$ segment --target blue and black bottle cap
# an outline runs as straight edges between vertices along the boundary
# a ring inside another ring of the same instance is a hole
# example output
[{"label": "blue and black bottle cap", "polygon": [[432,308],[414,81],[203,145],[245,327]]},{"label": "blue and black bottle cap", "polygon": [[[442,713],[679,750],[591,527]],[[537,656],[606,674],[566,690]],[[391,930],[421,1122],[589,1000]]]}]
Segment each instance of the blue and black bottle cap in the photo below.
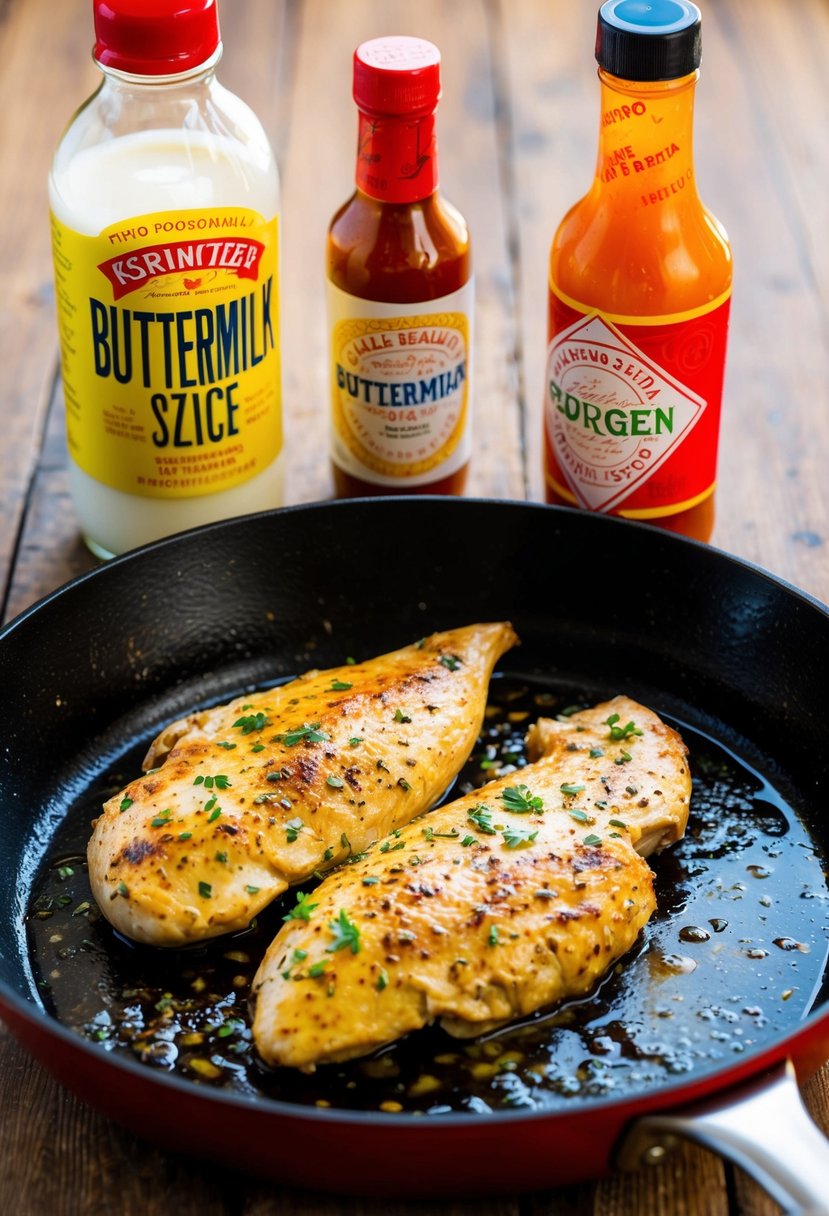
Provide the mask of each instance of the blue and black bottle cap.
[{"label": "blue and black bottle cap", "polygon": [[606,0],[599,9],[596,43],[596,58],[601,68],[613,75],[626,80],[641,82],[676,79],[689,74],[699,67],[701,56],[701,16],[699,8],[688,0]]}]

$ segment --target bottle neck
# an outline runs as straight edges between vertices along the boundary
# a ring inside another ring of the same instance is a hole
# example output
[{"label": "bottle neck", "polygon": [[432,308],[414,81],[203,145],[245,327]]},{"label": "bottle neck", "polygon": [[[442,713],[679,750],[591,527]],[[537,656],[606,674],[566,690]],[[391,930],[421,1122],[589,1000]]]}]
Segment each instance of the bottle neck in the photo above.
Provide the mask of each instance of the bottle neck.
[{"label": "bottle neck", "polygon": [[222,56],[222,46],[220,43],[215,52],[204,62],[183,72],[170,74],[149,75],[128,73],[96,61],[96,65],[103,74],[105,82],[115,88],[125,88],[130,91],[143,90],[149,92],[160,89],[174,89],[179,86],[186,87],[212,82],[215,78],[216,68]]},{"label": "bottle neck", "polygon": [[676,80],[641,83],[628,82],[599,69],[601,88],[601,116],[596,181],[606,191],[636,194],[648,206],[684,195],[696,197],[693,168],[693,110],[697,71]]},{"label": "bottle neck", "polygon": [[435,130],[435,114],[402,117],[381,115],[368,116],[360,111],[355,179],[357,187],[362,193],[384,202],[405,204],[421,201],[434,194],[438,187],[438,166]]}]

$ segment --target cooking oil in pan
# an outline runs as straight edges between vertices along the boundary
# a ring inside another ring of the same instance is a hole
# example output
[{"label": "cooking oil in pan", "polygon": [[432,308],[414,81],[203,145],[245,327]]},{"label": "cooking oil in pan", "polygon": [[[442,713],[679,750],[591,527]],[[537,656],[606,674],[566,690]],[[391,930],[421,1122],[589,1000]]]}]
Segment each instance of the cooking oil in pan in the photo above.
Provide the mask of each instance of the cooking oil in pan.
[{"label": "cooking oil in pan", "polygon": [[[434,1113],[520,1108],[560,1109],[586,1098],[630,1096],[680,1077],[718,1068],[795,1028],[817,999],[829,943],[827,880],[806,827],[768,781],[721,744],[678,723],[690,751],[694,788],[687,834],[682,842],[653,859],[658,908],[633,951],[616,965],[592,993],[474,1042],[454,1040],[438,1027],[417,1033],[364,1060],[322,1067],[312,1076],[267,1068],[259,1061],[252,1041],[247,1007],[250,983],[285,910],[279,901],[242,933],[174,952],[129,944],[99,915],[89,889],[84,855],[90,824],[103,802],[137,771],[143,745],[73,808],[57,835],[35,885],[28,915],[29,942],[40,999],[51,1014],[99,1047],[207,1086],[310,1105]],[[525,765],[524,734],[530,721],[593,702],[580,691],[554,689],[533,679],[514,676],[494,679],[483,732],[458,781],[461,791]]]}]

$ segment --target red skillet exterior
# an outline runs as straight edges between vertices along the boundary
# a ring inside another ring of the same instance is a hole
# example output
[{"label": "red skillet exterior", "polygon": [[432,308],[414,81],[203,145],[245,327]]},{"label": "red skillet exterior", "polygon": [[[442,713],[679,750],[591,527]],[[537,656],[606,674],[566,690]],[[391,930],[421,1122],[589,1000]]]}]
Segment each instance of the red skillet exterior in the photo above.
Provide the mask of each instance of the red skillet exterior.
[{"label": "red skillet exterior", "polygon": [[[707,548],[645,527],[532,504],[399,499],[319,505],[229,522],[150,548],[70,585],[0,633],[0,732],[8,758],[0,776],[0,865],[25,889],[38,836],[37,821],[70,757],[86,748],[92,756],[108,729],[181,682],[184,701],[204,674],[229,670],[228,680],[252,675],[279,653],[294,670],[306,637],[322,656],[332,621],[341,653],[385,644],[466,619],[511,617],[528,645],[550,650],[549,662],[564,674],[600,671],[618,685],[663,688],[662,701],[711,706],[789,772],[800,773],[807,798],[829,786],[821,738],[829,651],[829,612],[763,573]],[[106,1054],[49,1019],[30,1000],[13,882],[0,892],[0,1012],[19,1041],[65,1085],[116,1121],[167,1149],[200,1155],[285,1182],[352,1193],[423,1196],[529,1190],[602,1174],[612,1167],[613,1147],[632,1120],[647,1112],[675,1109],[763,1073],[772,1063],[790,1056],[803,1080],[829,1056],[829,1008],[825,1005],[789,1037],[694,1080],[664,1086],[633,1100],[580,1102],[562,1113],[506,1112],[433,1118],[320,1110],[227,1097]],[[589,557],[610,588],[627,585],[623,602],[586,600],[578,615],[540,593],[538,579],[543,555],[566,571]],[[380,552],[371,616],[366,616],[365,597],[330,572],[368,568]],[[46,754],[56,773],[42,776]]]},{"label": "red skillet exterior", "polygon": [[674,1111],[713,1093],[722,1098],[728,1088],[762,1073],[776,1062],[791,1057],[802,1082],[829,1055],[829,1012],[817,1017],[792,1036],[759,1055],[694,1082],[658,1090],[634,1100],[606,1102],[556,1114],[507,1112],[493,1116],[446,1116],[434,1119],[395,1115],[342,1113],[277,1104],[259,1104],[210,1092],[105,1055],[48,1020],[1,999],[2,1016],[20,1043],[45,1065],[58,1081],[116,1122],[167,1151],[173,1149],[283,1183],[346,1194],[396,1198],[431,1198],[531,1191],[604,1175],[612,1170],[615,1145],[638,1116],[658,1111]]}]

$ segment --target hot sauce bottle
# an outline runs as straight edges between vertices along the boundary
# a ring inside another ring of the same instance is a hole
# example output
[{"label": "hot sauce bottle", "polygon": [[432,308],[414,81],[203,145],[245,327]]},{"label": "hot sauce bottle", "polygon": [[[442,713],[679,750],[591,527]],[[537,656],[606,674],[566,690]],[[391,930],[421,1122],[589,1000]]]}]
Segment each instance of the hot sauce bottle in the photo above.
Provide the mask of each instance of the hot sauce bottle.
[{"label": "hot sauce bottle", "polygon": [[439,195],[434,116],[440,94],[440,52],[432,43],[412,37],[384,37],[365,42],[354,51],[353,94],[359,113],[355,192],[333,217],[327,239],[328,302],[330,333],[332,410],[331,451],[336,495],[343,496],[420,492],[457,495],[464,489],[470,450],[470,362],[472,338],[473,298],[469,234],[463,217]]},{"label": "hot sauce bottle", "polygon": [[555,235],[550,254],[548,348],[545,393],[545,475],[547,500],[642,520],[707,541],[713,528],[717,448],[732,277],[732,259],[726,235],[697,194],[692,147],[693,102],[700,58],[700,11],[687,0],[608,0],[599,9],[596,49],[601,89],[601,119],[596,176],[588,193],[566,214]]}]

